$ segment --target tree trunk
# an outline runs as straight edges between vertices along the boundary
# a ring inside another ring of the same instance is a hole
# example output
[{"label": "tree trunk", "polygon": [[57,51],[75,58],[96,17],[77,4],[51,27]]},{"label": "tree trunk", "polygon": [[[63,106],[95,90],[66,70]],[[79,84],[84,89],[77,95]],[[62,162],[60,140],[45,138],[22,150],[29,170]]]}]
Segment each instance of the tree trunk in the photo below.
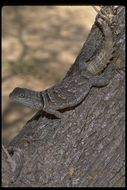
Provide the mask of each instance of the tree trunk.
[{"label": "tree trunk", "polygon": [[[56,119],[43,116],[43,111],[39,111],[24,127],[21,131],[10,143],[6,148],[16,164],[15,172],[12,172],[7,159],[7,155],[3,150],[2,159],[2,176],[3,186],[16,187],[64,187],[125,187],[125,74],[124,70],[125,66],[125,8],[121,6],[106,6],[101,9],[114,14],[112,24],[113,37],[116,44],[115,50],[116,50],[113,62],[116,66],[116,71],[111,80],[108,86],[101,88],[97,88],[93,87],[90,91],[88,95],[82,103],[74,108],[63,113],[63,119]],[[82,54],[84,55],[83,59],[85,60],[92,56],[101,45],[103,42],[103,36],[99,29],[94,24],[88,37],[84,45],[77,58],[65,77],[72,74],[77,70],[79,66],[77,61]]]}]

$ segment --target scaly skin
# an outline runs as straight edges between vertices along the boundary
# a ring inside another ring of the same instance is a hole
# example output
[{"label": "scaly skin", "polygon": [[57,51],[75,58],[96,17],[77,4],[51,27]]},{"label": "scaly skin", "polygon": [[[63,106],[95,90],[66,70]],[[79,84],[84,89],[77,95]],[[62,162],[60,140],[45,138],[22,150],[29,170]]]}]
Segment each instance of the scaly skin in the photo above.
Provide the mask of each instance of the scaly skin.
[{"label": "scaly skin", "polygon": [[38,92],[23,88],[15,88],[11,94],[9,95],[11,101],[13,101],[21,103],[29,107],[44,111],[50,114],[52,114],[59,118],[63,118],[63,113],[60,112],[60,110],[76,106],[83,101],[88,94],[92,86],[98,87],[102,87],[108,84],[110,80],[112,74],[111,73],[113,66],[112,64],[109,64],[110,59],[112,58],[114,49],[113,47],[113,43],[112,32],[109,25],[108,21],[103,19],[104,18],[99,18],[96,20],[96,24],[98,25],[104,36],[104,42],[98,53],[90,58],[87,63],[83,63],[83,67],[81,62],[81,66],[82,68],[75,74],[67,77],[65,78],[60,82],[53,86],[52,87],[40,92]]},{"label": "scaly skin", "polygon": [[114,45],[113,38],[112,34],[111,27],[110,27],[108,22],[104,20],[100,19],[99,19],[97,24],[102,31],[103,34],[105,39],[104,40],[103,47],[102,45],[101,49],[98,54],[93,56],[88,62],[87,64],[86,62],[87,66],[87,70],[91,73],[95,75],[103,71],[109,63],[113,56],[114,50]]},{"label": "scaly skin", "polygon": [[24,88],[15,88],[12,93],[10,93],[9,97],[11,101],[16,102],[22,103],[23,104],[34,109],[41,110],[41,109],[46,112],[54,115],[58,118],[62,118],[64,114],[59,111],[62,110],[66,108],[73,107],[77,105],[84,100],[87,95],[89,92],[92,86],[98,87],[102,87],[108,84],[110,80],[113,67],[113,65],[109,65],[105,70],[104,73],[98,76],[90,76],[77,75],[72,77],[72,76],[68,77],[52,87],[46,90],[40,92],[32,91],[28,89]]}]

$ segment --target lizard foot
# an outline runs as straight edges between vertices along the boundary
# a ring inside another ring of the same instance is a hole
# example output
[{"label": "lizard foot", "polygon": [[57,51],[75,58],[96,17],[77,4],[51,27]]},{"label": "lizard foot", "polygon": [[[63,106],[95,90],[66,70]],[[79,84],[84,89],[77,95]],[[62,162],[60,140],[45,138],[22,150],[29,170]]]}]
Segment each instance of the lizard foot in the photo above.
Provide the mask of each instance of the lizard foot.
[{"label": "lizard foot", "polygon": [[102,18],[108,22],[111,23],[113,15],[114,14],[111,14],[107,15],[107,13],[103,10],[102,9],[100,10],[95,7],[96,6],[92,6],[93,8],[100,16]]},{"label": "lizard foot", "polygon": [[44,111],[57,117],[58,118],[62,118],[63,116],[63,114],[56,110],[51,109],[53,108],[46,107],[42,109],[44,110]]}]

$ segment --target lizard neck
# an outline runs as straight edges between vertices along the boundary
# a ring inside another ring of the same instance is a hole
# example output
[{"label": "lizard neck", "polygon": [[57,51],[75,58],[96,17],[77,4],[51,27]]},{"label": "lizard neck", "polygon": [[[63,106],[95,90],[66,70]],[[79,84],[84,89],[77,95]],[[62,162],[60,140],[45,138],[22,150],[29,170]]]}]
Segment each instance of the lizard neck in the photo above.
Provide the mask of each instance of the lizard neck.
[{"label": "lizard neck", "polygon": [[15,102],[17,102],[29,107],[39,110],[43,108],[43,101],[42,103],[40,92],[31,90],[24,88],[15,88],[9,96],[10,101]]}]

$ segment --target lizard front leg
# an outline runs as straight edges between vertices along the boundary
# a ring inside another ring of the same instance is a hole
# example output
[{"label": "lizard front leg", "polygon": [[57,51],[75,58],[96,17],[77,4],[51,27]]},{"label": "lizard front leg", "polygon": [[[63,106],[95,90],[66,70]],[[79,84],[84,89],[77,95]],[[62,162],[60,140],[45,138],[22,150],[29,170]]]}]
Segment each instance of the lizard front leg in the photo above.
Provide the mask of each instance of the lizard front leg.
[{"label": "lizard front leg", "polygon": [[50,106],[46,97],[46,94],[44,93],[40,94],[42,95],[44,106],[43,107],[43,111],[44,111],[50,114],[54,115],[58,118],[62,118],[63,116],[63,114],[56,110],[51,107]]}]

